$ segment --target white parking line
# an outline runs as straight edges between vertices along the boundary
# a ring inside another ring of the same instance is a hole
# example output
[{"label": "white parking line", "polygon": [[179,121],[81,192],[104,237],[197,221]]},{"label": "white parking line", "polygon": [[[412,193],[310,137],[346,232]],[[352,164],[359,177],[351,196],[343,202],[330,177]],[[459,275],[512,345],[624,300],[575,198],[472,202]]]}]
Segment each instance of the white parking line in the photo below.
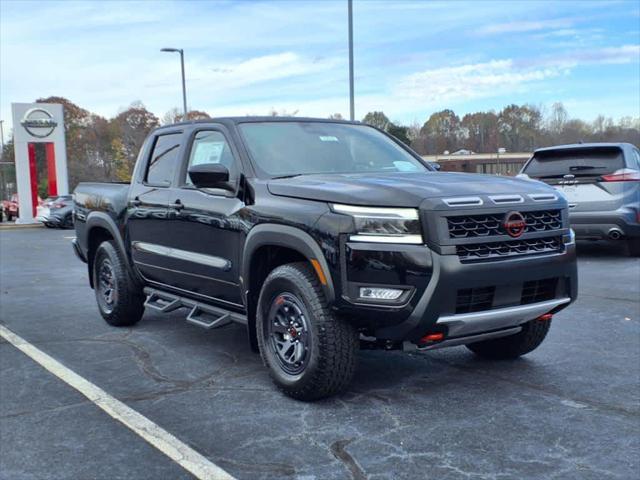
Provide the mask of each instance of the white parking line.
[{"label": "white parking line", "polygon": [[126,405],[37,348],[0,324],[0,336],[13,345],[54,375],[84,395],[92,402],[111,416],[123,424],[174,461],[199,479],[208,480],[234,480],[232,476],[168,432]]}]

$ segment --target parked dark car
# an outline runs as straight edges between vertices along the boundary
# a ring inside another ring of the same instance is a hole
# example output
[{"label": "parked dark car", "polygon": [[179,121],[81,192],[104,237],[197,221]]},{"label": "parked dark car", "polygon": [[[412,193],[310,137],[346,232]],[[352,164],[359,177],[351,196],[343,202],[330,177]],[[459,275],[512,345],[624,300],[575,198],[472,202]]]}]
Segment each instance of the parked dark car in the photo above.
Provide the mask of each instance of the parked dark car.
[{"label": "parked dark car", "polygon": [[48,211],[42,221],[47,228],[73,228],[73,215],[74,203],[71,195],[67,195],[65,196],[57,196],[47,203]]},{"label": "parked dark car", "polygon": [[406,146],[378,129],[353,122],[297,118],[243,117],[191,122],[162,127],[151,133],[141,150],[130,184],[81,183],[75,190],[75,252],[86,263],[101,315],[113,326],[131,326],[140,320],[145,307],[165,312],[187,307],[186,321],[210,329],[236,322],[246,325],[251,347],[260,353],[276,385],[293,398],[311,400],[331,395],[346,388],[354,372],[358,348],[423,350],[465,344],[476,354],[490,358],[514,358],[532,351],[545,339],[553,315],[577,298],[575,247],[565,199],[544,183],[484,175],[437,172]]},{"label": "parked dark car", "polygon": [[578,239],[593,240],[608,240],[626,243],[631,256],[640,256],[640,150],[633,145],[626,143],[591,143],[566,145],[538,149],[520,172],[533,179],[542,181],[554,187],[567,198],[569,205],[569,219]]}]

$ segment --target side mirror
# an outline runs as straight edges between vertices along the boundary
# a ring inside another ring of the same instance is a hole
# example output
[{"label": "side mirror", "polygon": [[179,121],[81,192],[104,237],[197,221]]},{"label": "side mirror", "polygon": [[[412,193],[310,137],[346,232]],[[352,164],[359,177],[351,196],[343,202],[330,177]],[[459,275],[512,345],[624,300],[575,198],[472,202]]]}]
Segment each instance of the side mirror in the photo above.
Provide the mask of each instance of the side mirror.
[{"label": "side mirror", "polygon": [[194,186],[198,188],[222,188],[228,190],[229,186],[227,182],[229,181],[229,171],[227,167],[221,164],[212,163],[193,165],[189,167],[188,172],[189,177]]},{"label": "side mirror", "polygon": [[441,164],[440,164],[436,162],[430,162],[430,164],[436,171],[440,171],[442,167]]},{"label": "side mirror", "polygon": [[527,174],[523,173],[520,173],[516,175],[515,178],[525,180],[531,180],[531,179]]}]

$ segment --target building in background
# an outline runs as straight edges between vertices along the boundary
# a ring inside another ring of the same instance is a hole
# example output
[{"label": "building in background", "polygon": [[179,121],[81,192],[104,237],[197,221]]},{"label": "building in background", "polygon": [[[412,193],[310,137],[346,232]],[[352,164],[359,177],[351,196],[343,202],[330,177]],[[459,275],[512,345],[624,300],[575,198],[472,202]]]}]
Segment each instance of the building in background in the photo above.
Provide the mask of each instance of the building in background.
[{"label": "building in background", "polygon": [[524,164],[533,154],[528,152],[510,153],[493,153],[489,154],[461,153],[457,152],[453,154],[427,155],[421,157],[427,161],[440,163],[442,171],[462,172],[473,173],[505,175],[506,176],[515,176]]}]

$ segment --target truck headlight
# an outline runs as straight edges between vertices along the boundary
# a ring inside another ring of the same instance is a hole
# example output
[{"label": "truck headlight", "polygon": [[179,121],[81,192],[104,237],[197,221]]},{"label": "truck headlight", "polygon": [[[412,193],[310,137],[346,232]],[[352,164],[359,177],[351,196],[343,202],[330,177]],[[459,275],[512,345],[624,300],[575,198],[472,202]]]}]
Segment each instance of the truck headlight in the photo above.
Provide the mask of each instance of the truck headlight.
[{"label": "truck headlight", "polygon": [[418,209],[405,208],[365,207],[339,204],[330,204],[334,212],[352,216],[357,234],[349,236],[351,241],[366,242],[412,244],[423,244]]}]

